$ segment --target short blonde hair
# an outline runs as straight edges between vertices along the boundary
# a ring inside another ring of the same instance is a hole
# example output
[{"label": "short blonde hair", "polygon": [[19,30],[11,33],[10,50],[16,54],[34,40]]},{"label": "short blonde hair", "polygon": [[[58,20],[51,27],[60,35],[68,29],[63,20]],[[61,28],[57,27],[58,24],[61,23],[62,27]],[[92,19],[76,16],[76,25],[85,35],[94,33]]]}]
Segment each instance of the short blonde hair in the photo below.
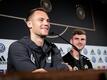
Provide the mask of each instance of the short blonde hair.
[{"label": "short blonde hair", "polygon": [[80,29],[74,29],[72,33],[72,37],[77,34],[80,35],[86,35],[86,32],[84,30]]},{"label": "short blonde hair", "polygon": [[29,11],[27,15],[26,16],[26,21],[28,21],[30,17],[31,16],[32,16],[34,12],[38,11],[42,11],[46,13],[47,14],[48,14],[47,10],[41,7],[37,8],[35,8]]}]

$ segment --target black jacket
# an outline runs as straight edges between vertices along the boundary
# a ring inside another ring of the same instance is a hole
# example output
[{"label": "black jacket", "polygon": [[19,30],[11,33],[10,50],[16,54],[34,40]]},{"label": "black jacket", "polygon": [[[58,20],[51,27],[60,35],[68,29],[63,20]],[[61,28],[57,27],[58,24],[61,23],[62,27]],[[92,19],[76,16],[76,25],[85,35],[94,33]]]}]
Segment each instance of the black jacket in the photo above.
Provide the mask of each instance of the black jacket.
[{"label": "black jacket", "polygon": [[85,56],[80,54],[80,59],[78,60],[73,57],[70,53],[69,51],[67,54],[63,56],[63,58],[64,62],[70,64],[68,65],[72,65],[70,66],[75,70],[89,69],[92,69],[93,68],[91,63],[89,59]]},{"label": "black jacket", "polygon": [[43,68],[49,70],[47,69],[62,70],[67,69],[68,71],[68,67],[64,64],[63,63],[63,62],[60,52],[56,46],[57,45],[55,45],[51,43],[46,40],[45,39],[44,46],[42,47],[40,47],[35,44],[35,43],[30,40],[30,38],[26,37],[22,38],[22,39],[15,42],[10,45],[8,54],[7,65],[7,72],[14,71],[30,71],[30,72],[34,70],[39,68]]}]

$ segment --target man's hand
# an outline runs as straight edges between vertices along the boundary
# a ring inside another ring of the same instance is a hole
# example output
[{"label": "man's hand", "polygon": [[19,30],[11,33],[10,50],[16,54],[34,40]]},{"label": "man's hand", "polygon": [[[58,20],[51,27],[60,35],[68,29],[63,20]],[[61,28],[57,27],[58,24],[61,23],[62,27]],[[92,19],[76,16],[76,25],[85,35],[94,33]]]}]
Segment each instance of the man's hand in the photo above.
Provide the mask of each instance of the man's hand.
[{"label": "man's hand", "polygon": [[69,70],[69,71],[73,71],[72,67],[67,63],[63,63],[66,64],[68,66]]},{"label": "man's hand", "polygon": [[41,72],[42,73],[46,73],[47,71],[45,69],[41,68],[39,69],[35,69],[37,70],[32,71],[32,73]]}]

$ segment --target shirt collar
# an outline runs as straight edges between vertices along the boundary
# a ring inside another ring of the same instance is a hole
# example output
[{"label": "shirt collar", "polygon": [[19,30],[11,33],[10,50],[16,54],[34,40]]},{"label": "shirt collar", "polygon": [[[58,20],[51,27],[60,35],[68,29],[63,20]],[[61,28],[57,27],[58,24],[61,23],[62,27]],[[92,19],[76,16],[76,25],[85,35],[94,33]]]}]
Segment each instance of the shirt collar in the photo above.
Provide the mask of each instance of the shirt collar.
[{"label": "shirt collar", "polygon": [[45,39],[43,47],[40,47],[35,44],[28,36],[25,36],[23,39],[28,46],[32,49],[34,50],[38,50],[38,49],[42,48],[43,52],[48,52],[51,48],[52,47],[51,44],[52,43],[50,43]]}]

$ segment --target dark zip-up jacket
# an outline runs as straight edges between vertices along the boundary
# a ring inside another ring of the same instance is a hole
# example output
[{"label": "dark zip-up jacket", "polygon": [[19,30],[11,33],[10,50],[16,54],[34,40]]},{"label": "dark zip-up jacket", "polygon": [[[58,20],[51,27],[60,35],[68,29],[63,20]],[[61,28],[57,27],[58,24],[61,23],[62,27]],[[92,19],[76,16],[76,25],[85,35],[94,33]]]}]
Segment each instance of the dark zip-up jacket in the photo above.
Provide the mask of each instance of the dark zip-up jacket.
[{"label": "dark zip-up jacket", "polygon": [[73,57],[69,51],[67,54],[63,56],[63,58],[64,62],[70,64],[68,65],[72,65],[70,66],[75,70],[80,70],[85,69],[83,70],[88,69],[93,69],[92,63],[90,62],[89,58],[88,58],[85,56],[80,54],[80,59],[78,60]]},{"label": "dark zip-up jacket", "polygon": [[57,70],[68,70],[68,68],[64,63],[63,65],[63,61],[59,50],[56,46],[56,45],[51,43],[46,40],[45,41],[43,47],[40,47],[36,45],[33,41],[31,41],[29,37],[26,37],[22,38],[22,39],[12,43],[9,48],[8,54],[7,65],[7,72],[17,71],[19,72],[26,71],[30,72],[36,69],[43,68],[47,70],[52,70],[50,69],[54,70],[52,69]]}]

